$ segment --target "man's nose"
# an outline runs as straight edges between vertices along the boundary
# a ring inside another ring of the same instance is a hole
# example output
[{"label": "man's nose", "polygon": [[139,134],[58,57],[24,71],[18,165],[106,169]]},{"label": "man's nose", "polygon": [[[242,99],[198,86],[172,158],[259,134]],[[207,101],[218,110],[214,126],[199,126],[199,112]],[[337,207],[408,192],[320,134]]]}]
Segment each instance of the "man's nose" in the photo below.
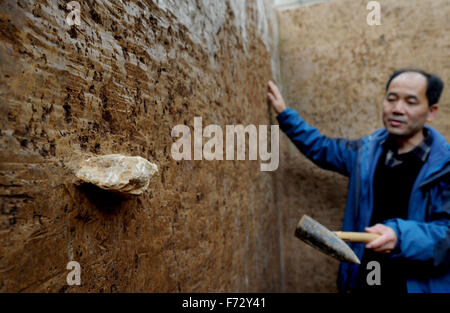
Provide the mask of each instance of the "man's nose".
[{"label": "man's nose", "polygon": [[405,114],[405,106],[403,101],[400,100],[395,102],[393,107],[392,112],[396,114]]}]

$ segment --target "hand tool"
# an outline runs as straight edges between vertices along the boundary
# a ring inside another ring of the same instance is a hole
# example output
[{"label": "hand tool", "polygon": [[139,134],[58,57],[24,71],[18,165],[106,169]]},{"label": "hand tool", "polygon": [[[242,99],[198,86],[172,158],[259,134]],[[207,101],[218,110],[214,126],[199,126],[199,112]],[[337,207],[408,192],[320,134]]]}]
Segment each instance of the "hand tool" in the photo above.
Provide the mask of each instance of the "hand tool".
[{"label": "hand tool", "polygon": [[305,214],[300,220],[297,225],[295,233],[295,236],[302,240],[306,243],[328,255],[332,256],[339,260],[346,262],[357,264],[361,262],[352,249],[343,241],[367,243],[379,237],[379,234],[359,232],[333,232],[310,217]]}]

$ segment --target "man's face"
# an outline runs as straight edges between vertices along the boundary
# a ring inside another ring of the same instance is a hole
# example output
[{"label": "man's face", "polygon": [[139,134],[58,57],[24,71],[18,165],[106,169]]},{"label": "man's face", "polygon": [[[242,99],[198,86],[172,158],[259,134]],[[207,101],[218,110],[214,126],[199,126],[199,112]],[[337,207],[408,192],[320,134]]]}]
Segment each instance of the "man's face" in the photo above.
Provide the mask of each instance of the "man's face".
[{"label": "man's face", "polygon": [[397,136],[408,138],[412,137],[422,130],[425,123],[431,121],[434,117],[438,105],[434,105],[430,108],[428,104],[428,100],[426,94],[427,79],[422,74],[413,72],[406,72],[393,79],[386,93],[383,104],[383,121],[384,125],[390,134]]}]

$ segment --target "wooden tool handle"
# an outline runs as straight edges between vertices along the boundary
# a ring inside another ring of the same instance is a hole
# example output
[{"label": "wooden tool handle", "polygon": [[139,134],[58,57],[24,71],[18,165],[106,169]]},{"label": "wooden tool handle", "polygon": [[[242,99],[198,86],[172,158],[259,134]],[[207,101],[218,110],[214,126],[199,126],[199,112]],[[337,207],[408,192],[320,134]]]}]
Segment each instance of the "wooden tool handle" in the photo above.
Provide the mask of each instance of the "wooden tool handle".
[{"label": "wooden tool handle", "polygon": [[356,242],[367,243],[371,241],[372,241],[380,236],[381,235],[373,233],[355,232],[348,232],[336,231],[335,234],[341,239],[345,241],[352,242]]}]

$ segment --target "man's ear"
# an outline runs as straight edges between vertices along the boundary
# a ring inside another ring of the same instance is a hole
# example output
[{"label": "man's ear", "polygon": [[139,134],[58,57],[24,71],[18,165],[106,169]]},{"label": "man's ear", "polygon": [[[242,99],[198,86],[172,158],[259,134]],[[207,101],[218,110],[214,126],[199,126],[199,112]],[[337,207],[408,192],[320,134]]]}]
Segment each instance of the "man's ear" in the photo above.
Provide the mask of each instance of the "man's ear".
[{"label": "man's ear", "polygon": [[437,114],[437,112],[439,108],[438,104],[435,104],[430,107],[429,108],[428,116],[427,117],[426,121],[429,122],[433,121]]}]

